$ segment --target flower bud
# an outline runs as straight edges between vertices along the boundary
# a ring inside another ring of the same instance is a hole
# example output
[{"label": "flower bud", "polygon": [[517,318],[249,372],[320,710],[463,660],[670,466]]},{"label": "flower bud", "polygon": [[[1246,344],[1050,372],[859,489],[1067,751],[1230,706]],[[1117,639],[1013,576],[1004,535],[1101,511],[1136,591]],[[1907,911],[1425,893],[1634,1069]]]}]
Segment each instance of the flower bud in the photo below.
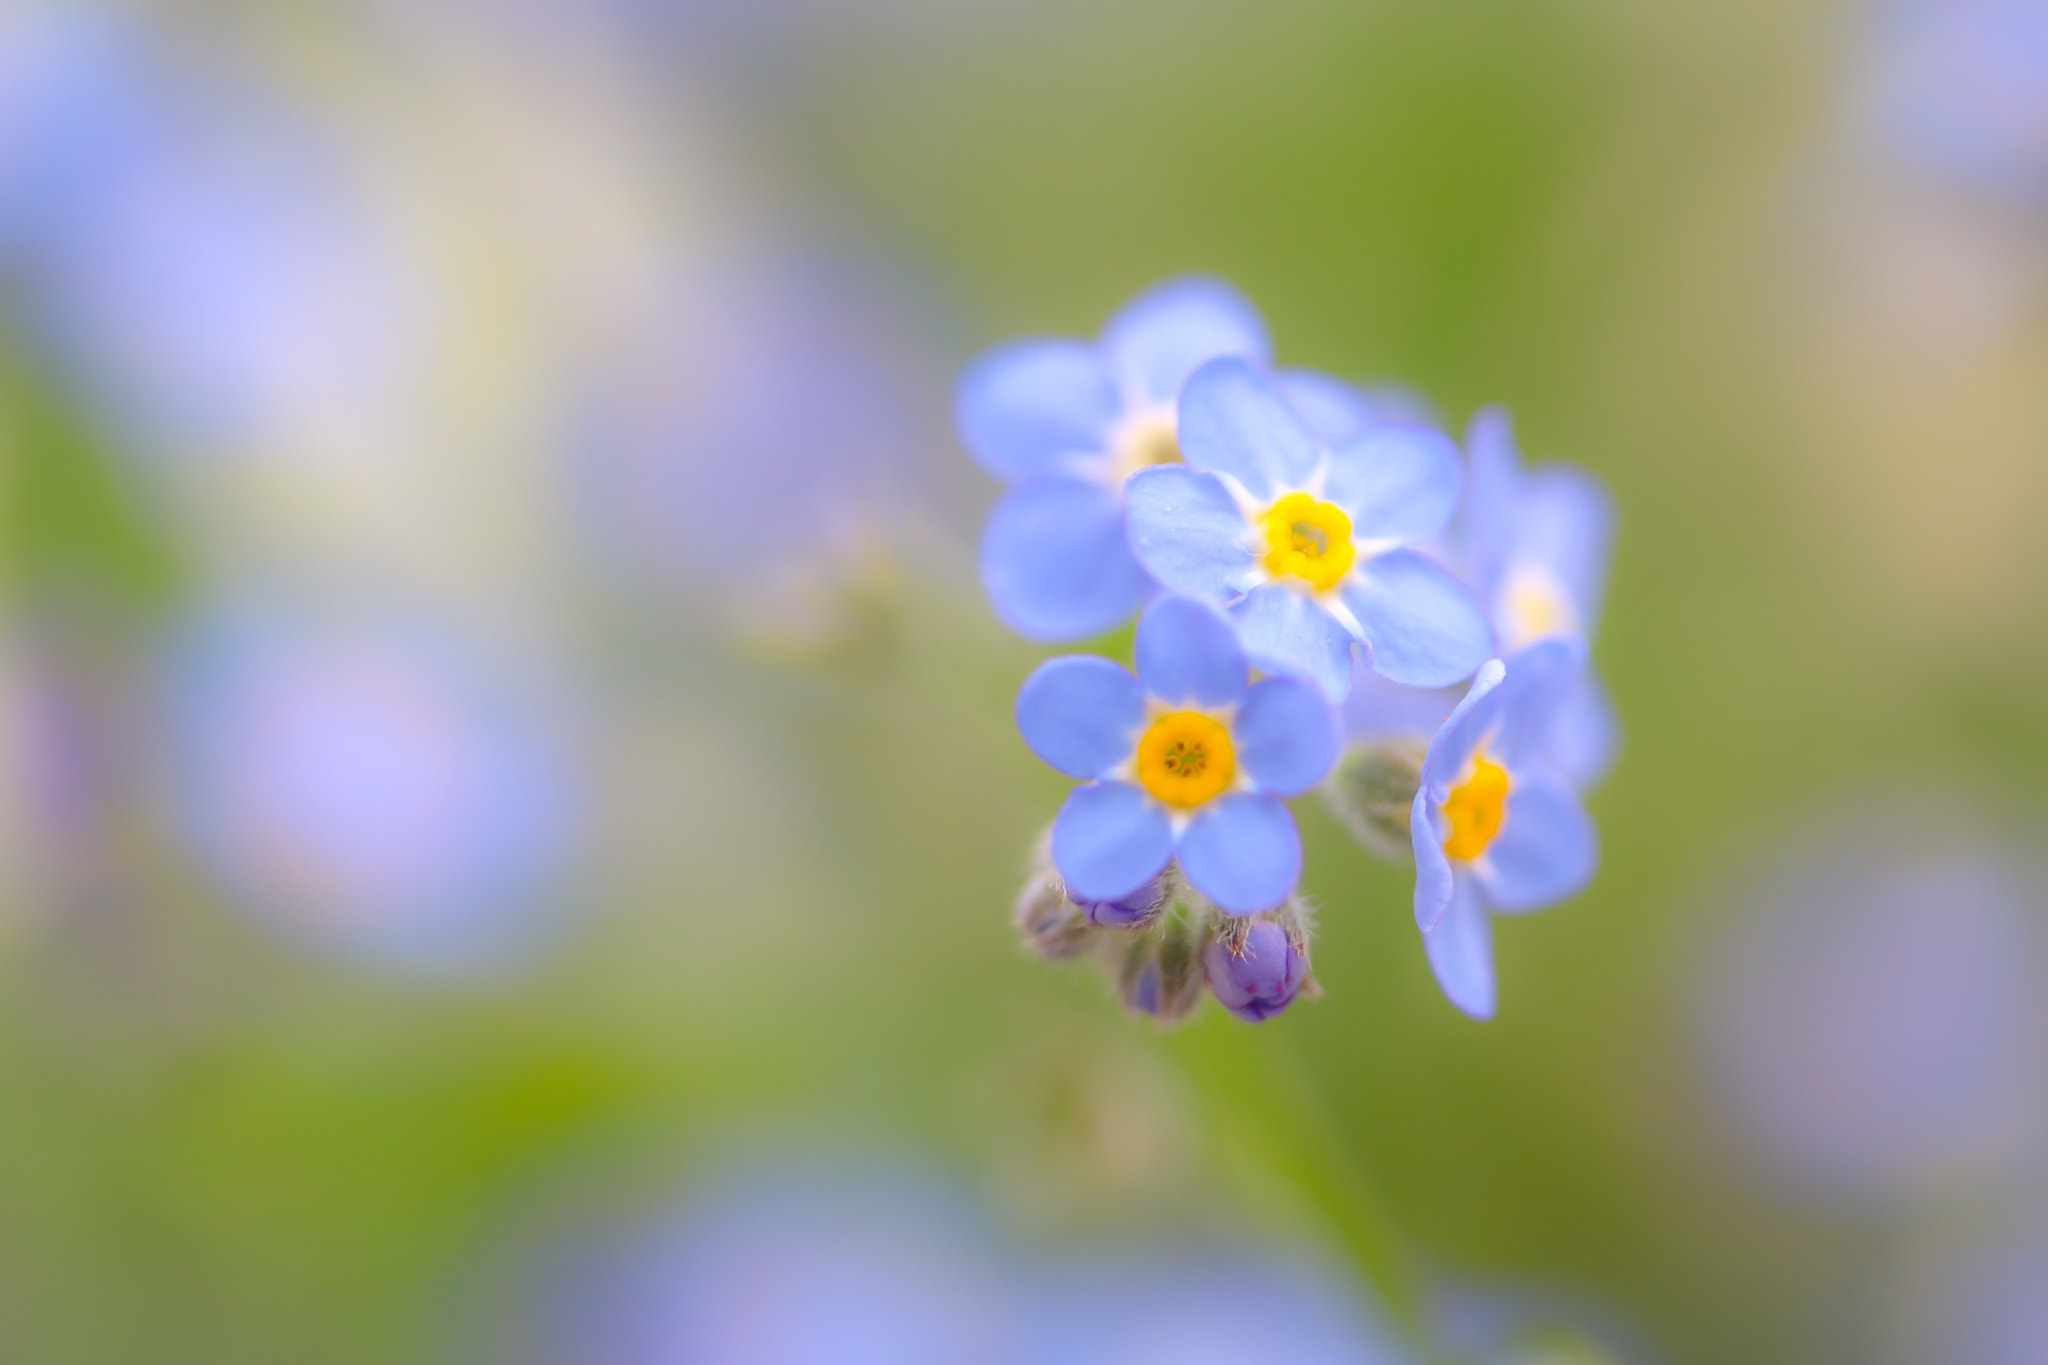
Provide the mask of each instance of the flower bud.
[{"label": "flower bud", "polygon": [[1205,984],[1203,967],[1197,946],[1202,940],[1200,918],[1178,911],[1161,916],[1156,927],[1139,933],[1124,957],[1118,980],[1119,994],[1128,1008],[1170,1023],[1184,1017],[1199,1003]]},{"label": "flower bud", "polygon": [[1154,919],[1169,900],[1169,873],[1163,872],[1137,891],[1116,900],[1096,902],[1076,899],[1076,903],[1095,926],[1107,929],[1134,929],[1144,926]]},{"label": "flower bud", "polygon": [[1412,805],[1419,786],[1426,745],[1418,741],[1396,740],[1356,744],[1347,749],[1321,792],[1328,807],[1366,849],[1384,858],[1406,860],[1413,857],[1409,823]]},{"label": "flower bud", "polygon": [[1204,956],[1208,985],[1217,998],[1233,1015],[1249,1022],[1260,1022],[1287,1009],[1307,983],[1309,966],[1306,937],[1290,914],[1287,923],[1268,917],[1224,922],[1209,943]]},{"label": "flower bud", "polygon": [[1013,919],[1028,948],[1046,960],[1066,960],[1082,954],[1098,935],[1085,910],[1067,896],[1062,882],[1046,857],[1035,857],[1032,870],[1015,903]]}]

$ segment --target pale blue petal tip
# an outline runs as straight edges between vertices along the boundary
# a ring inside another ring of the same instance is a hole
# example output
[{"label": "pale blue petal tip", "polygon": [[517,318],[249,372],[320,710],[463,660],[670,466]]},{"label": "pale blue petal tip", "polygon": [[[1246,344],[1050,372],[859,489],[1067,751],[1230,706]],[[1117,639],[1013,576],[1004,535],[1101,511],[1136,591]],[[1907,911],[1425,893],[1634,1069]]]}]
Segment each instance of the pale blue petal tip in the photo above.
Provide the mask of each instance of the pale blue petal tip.
[{"label": "pale blue petal tip", "polygon": [[1216,707],[1233,705],[1244,698],[1249,679],[1249,664],[1230,620],[1220,609],[1195,597],[1168,593],[1155,600],[1142,615],[1134,644],[1138,676],[1149,694],[1168,704]]}]

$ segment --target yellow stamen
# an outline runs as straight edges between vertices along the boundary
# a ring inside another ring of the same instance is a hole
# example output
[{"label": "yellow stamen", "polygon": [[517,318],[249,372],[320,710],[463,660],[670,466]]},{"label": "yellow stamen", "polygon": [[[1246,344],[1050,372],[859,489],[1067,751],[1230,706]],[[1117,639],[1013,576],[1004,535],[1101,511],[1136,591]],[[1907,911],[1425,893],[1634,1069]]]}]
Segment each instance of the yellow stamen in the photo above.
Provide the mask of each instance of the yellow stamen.
[{"label": "yellow stamen", "polygon": [[1443,804],[1443,812],[1451,831],[1444,843],[1445,853],[1450,857],[1468,861],[1482,856],[1500,832],[1505,820],[1507,801],[1511,786],[1508,771],[1482,756],[1474,758],[1471,772],[1464,782],[1452,790]]},{"label": "yellow stamen", "polygon": [[1298,491],[1280,498],[1262,516],[1268,547],[1265,567],[1277,577],[1295,576],[1306,581],[1317,591],[1330,591],[1349,573],[1355,559],[1350,518],[1341,508]]},{"label": "yellow stamen", "polygon": [[1160,801],[1183,810],[1200,805],[1227,790],[1235,775],[1234,747],[1227,727],[1201,712],[1183,711],[1164,714],[1153,722],[1138,743],[1136,759],[1137,777],[1144,788]]},{"label": "yellow stamen", "polygon": [[1502,589],[1500,614],[1505,647],[1511,651],[1543,637],[1577,630],[1576,613],[1568,596],[1552,574],[1541,568],[1524,566],[1511,571]]}]

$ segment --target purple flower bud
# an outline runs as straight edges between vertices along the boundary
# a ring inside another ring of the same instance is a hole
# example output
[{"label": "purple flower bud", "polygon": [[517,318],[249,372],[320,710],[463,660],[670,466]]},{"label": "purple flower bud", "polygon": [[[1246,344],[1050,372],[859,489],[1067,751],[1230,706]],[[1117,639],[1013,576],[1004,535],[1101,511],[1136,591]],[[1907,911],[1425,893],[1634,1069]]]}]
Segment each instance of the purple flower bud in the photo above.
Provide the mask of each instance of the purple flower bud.
[{"label": "purple flower bud", "polygon": [[1119,993],[1127,1008],[1169,1023],[1185,1018],[1200,1001],[1204,985],[1204,969],[1195,947],[1199,942],[1188,924],[1175,918],[1161,926],[1162,931],[1144,930],[1133,937],[1118,976]]},{"label": "purple flower bud", "polygon": [[1046,872],[1038,872],[1025,885],[1016,902],[1014,921],[1027,946],[1040,956],[1049,960],[1064,960],[1077,956],[1088,948],[1097,937],[1097,930],[1079,906],[1066,896],[1057,877]]},{"label": "purple flower bud", "polygon": [[1158,964],[1156,959],[1142,963],[1123,983],[1125,1005],[1134,1011],[1156,1016],[1161,1013],[1162,980]]},{"label": "purple flower bud", "polygon": [[1097,902],[1075,899],[1090,921],[1098,927],[1110,929],[1132,929],[1150,922],[1168,900],[1167,875],[1163,873],[1135,891],[1117,900]]},{"label": "purple flower bud", "polygon": [[1209,985],[1218,1000],[1234,1015],[1249,1022],[1260,1022],[1288,1008],[1306,983],[1309,968],[1305,942],[1273,919],[1261,918],[1250,922],[1228,925],[1209,943],[1204,956]]}]

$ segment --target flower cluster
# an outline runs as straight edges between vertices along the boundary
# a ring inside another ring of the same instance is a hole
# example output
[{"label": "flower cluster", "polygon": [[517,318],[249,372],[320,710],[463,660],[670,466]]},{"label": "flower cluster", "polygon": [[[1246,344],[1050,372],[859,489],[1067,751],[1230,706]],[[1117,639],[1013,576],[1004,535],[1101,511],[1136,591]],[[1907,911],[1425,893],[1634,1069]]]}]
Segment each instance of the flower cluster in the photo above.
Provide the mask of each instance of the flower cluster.
[{"label": "flower cluster", "polygon": [[1281,1011],[1309,986],[1308,916],[1297,890],[1303,851],[1288,799],[1318,788],[1366,846],[1415,859],[1415,909],[1431,965],[1453,1003],[1481,1018],[1494,1010],[1490,915],[1535,910],[1576,893],[1595,869],[1595,835],[1578,796],[1611,762],[1616,726],[1586,656],[1605,571],[1611,512],[1601,485],[1578,470],[1523,470],[1504,416],[1490,409],[1474,422],[1465,450],[1414,409],[1317,373],[1276,368],[1259,314],[1228,285],[1195,278],[1157,286],[1115,317],[1098,343],[1033,339],[998,348],[971,367],[960,386],[958,420],[969,452],[1009,486],[985,528],[980,571],[998,617],[1031,640],[1060,643],[1106,634],[1137,616],[1132,669],[1095,654],[1053,658],[1030,676],[1017,699],[1018,727],[1037,756],[1078,782],[1042,844],[1017,911],[1026,941],[1049,958],[1096,954],[1111,962],[1128,1005],[1166,1019],[1184,1015],[1208,989],[1233,1014],[1256,1022]]}]

